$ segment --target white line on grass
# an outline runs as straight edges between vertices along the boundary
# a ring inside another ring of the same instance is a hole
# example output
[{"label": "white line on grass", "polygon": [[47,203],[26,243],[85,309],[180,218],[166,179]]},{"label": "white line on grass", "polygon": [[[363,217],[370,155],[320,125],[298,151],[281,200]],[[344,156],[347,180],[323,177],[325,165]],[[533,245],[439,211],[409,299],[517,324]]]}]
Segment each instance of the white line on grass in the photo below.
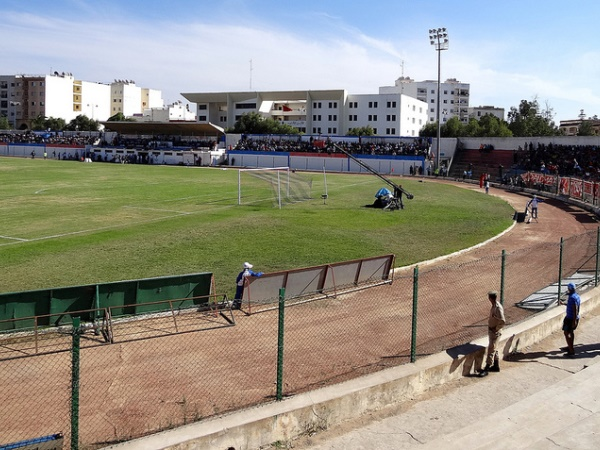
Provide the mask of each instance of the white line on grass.
[{"label": "white line on grass", "polygon": [[127,206],[123,206],[123,208],[136,209],[146,210],[164,212],[176,213],[178,215],[187,215],[192,214],[194,213],[188,212],[183,212],[181,211],[164,209],[147,207],[135,206],[129,206],[125,205]]},{"label": "white line on grass", "polygon": [[15,237],[5,236],[0,235],[0,239],[6,239],[10,240],[21,241],[25,242],[29,240],[27,239],[19,238]]},{"label": "white line on grass", "polygon": [[[93,233],[106,230],[123,228],[123,227],[150,223],[190,215],[203,213],[206,211],[198,211],[194,212],[178,212],[173,215],[165,216],[152,219],[136,221],[128,223],[125,225],[118,225],[102,227],[59,234],[29,239],[9,238],[8,236],[7,239],[12,239],[17,242],[11,242],[0,244],[0,247],[17,244],[21,242],[33,242],[78,235],[89,233]],[[234,207],[238,205],[229,205],[225,206],[221,206],[213,209],[221,209]]]}]

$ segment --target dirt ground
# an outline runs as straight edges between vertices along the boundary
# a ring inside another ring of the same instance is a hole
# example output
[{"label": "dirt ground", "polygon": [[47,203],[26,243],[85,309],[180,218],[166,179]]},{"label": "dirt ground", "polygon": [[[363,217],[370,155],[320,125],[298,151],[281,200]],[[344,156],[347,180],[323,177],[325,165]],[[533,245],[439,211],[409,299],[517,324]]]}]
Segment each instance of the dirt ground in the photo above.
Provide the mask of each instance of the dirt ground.
[{"label": "dirt ground", "polygon": [[[219,317],[202,319],[204,330],[174,333],[151,321],[143,324],[147,331],[164,337],[125,340],[126,332],[115,328],[115,343],[108,345],[86,338],[80,356],[81,371],[78,432],[82,448],[92,448],[136,437],[249,406],[274,400],[276,393],[278,334],[277,311],[248,315],[235,311],[235,326],[231,327]],[[410,361],[412,301],[412,279],[399,271],[392,284],[286,309],[282,395],[291,395]],[[598,225],[594,217],[583,210],[554,201],[546,201],[539,206],[539,222],[517,224],[507,233],[481,247],[425,265],[419,304],[418,356],[466,342],[484,334],[488,307],[485,292],[498,283],[497,270],[485,262],[490,254],[510,253],[539,244],[551,243],[596,229]],[[4,406],[0,412],[0,444],[60,432],[70,438],[70,353],[58,353],[43,356],[0,359],[0,395]],[[518,286],[532,287],[532,272],[542,285],[546,276],[556,276],[555,269],[544,268],[545,260],[555,258],[556,244],[537,255],[533,263],[530,258],[515,258],[511,263],[515,287],[512,295],[516,300],[521,294]],[[530,196],[492,188],[489,193],[503,198],[521,212]],[[509,303],[505,307],[510,321],[515,322],[533,314]],[[449,274],[444,266],[460,267],[460,276]],[[480,190],[478,186],[458,183],[463,188]],[[589,242],[581,242],[582,247],[589,247]]]}]

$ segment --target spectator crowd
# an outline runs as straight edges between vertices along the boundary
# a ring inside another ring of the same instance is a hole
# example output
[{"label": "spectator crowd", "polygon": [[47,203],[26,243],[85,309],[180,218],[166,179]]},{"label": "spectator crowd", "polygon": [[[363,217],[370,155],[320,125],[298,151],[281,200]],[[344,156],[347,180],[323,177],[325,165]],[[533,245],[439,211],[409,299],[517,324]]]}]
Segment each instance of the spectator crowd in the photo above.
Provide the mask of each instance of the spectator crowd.
[{"label": "spectator crowd", "polygon": [[347,153],[358,154],[383,155],[398,155],[427,156],[430,148],[427,138],[415,138],[408,141],[386,142],[362,142],[362,140],[349,142],[349,141],[333,141],[329,139],[324,140],[311,138],[307,140],[296,139],[292,140],[277,138],[255,138],[243,136],[233,149],[238,150],[264,151],[283,152],[303,152],[326,153],[342,153],[335,148],[334,144],[344,149]]},{"label": "spectator crowd", "polygon": [[597,180],[600,179],[599,147],[595,145],[569,145],[550,143],[549,144],[528,142],[523,146],[519,146],[515,152],[514,161],[515,165],[520,169],[526,171],[540,172],[546,174],[558,175],[568,177],[574,177]]}]

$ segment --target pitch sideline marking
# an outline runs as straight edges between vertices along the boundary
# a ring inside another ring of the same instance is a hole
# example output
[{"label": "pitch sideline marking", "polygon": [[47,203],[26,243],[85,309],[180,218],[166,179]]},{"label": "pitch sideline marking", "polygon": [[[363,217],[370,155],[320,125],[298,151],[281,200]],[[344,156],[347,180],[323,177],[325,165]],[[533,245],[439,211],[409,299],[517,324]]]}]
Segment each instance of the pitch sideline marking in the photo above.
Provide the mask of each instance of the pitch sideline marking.
[{"label": "pitch sideline marking", "polygon": [[13,237],[0,235],[0,239],[6,239],[10,240],[21,241],[25,242],[29,240],[28,239]]}]

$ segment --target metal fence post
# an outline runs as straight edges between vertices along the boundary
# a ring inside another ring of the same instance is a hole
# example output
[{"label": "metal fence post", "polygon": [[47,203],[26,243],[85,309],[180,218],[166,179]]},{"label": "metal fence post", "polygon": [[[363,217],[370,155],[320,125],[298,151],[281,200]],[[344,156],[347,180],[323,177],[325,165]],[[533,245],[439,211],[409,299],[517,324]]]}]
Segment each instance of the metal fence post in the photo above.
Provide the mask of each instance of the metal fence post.
[{"label": "metal fence post", "polygon": [[412,326],[411,345],[410,362],[413,363],[416,361],[416,352],[417,330],[417,315],[418,293],[418,266],[414,267],[413,284],[413,297],[412,320]]},{"label": "metal fence post", "polygon": [[503,248],[502,252],[501,263],[501,270],[500,291],[500,301],[501,305],[504,305],[504,295],[505,275],[506,253],[506,252]]},{"label": "metal fence post", "polygon": [[277,366],[277,378],[276,399],[281,401],[283,396],[282,392],[283,382],[283,364],[284,342],[284,321],[285,299],[285,288],[280,288],[279,293],[278,337]]},{"label": "metal fence post", "polygon": [[80,338],[81,334],[80,321],[80,317],[74,317],[72,324],[72,348],[71,403],[71,450],[78,450],[79,438],[79,405],[80,369]]},{"label": "metal fence post", "polygon": [[559,260],[559,264],[558,283],[558,292],[557,303],[561,304],[560,303],[561,298],[562,282],[562,275],[563,253],[564,239],[562,236],[560,240]]},{"label": "metal fence post", "polygon": [[600,260],[598,257],[600,253],[600,227],[598,227],[598,231],[596,233],[596,270],[594,273],[594,286],[598,286],[598,264],[600,264]]}]

